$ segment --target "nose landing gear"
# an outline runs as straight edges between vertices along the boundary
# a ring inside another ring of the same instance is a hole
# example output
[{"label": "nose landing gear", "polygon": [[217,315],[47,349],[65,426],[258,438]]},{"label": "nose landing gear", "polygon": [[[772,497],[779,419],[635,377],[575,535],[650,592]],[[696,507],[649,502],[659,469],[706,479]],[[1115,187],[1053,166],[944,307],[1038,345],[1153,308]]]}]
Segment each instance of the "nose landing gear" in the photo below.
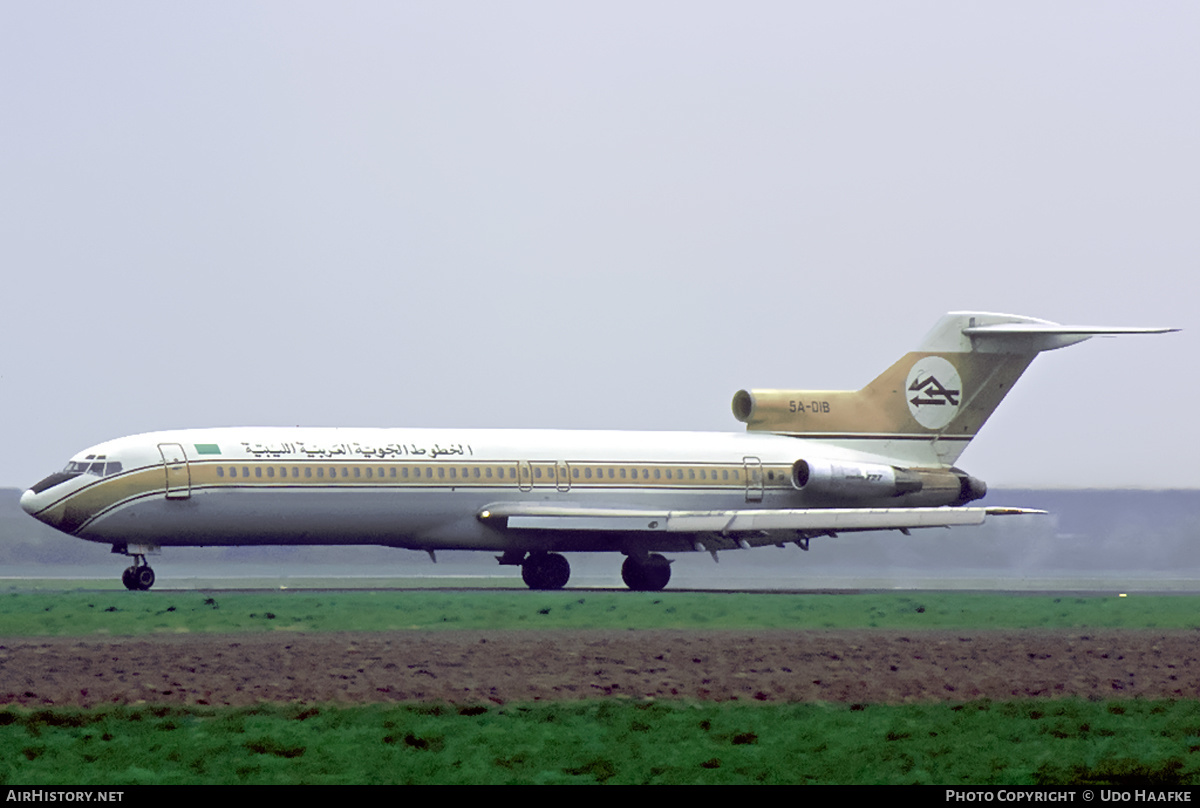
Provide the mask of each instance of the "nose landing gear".
[{"label": "nose landing gear", "polygon": [[155,582],[155,574],[151,567],[145,564],[143,557],[136,556],[135,564],[124,570],[122,574],[122,581],[126,588],[132,591],[142,591],[149,590]]},{"label": "nose landing gear", "polygon": [[130,552],[128,547],[120,545],[114,545],[112,552],[131,556],[134,560],[133,565],[125,569],[122,573],[121,579],[124,586],[130,591],[147,591],[154,585],[156,579],[154,571],[146,562],[144,553]]}]

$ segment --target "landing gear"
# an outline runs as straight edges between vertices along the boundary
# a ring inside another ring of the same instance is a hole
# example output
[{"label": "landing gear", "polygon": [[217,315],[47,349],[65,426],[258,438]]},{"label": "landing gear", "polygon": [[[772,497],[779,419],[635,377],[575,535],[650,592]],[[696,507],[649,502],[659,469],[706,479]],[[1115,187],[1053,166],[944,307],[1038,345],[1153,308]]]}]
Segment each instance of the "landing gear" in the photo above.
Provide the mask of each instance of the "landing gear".
[{"label": "landing gear", "polygon": [[122,574],[122,582],[127,589],[133,591],[145,591],[150,589],[155,581],[155,572],[145,563],[144,556],[135,555],[135,564],[125,569]]},{"label": "landing gear", "polygon": [[627,586],[633,591],[660,591],[669,583],[671,573],[669,560],[658,554],[651,554],[644,559],[638,559],[633,556],[628,556],[622,566],[622,577]]},{"label": "landing gear", "polygon": [[529,588],[536,590],[555,590],[563,588],[569,580],[570,574],[570,564],[564,556],[554,553],[531,553],[522,563],[522,578]]}]

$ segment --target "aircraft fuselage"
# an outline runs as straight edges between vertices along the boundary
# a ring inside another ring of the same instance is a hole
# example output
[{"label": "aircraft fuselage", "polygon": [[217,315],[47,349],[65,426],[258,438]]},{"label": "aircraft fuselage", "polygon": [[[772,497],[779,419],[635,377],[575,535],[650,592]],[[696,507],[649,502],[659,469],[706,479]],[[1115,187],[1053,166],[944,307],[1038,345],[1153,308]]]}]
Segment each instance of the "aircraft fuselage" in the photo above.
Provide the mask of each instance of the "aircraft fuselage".
[{"label": "aircraft fuselage", "polygon": [[[581,530],[568,535],[520,535],[497,529],[476,517],[492,502],[550,503],[586,507],[710,511],[905,504],[894,496],[842,499],[798,490],[791,480],[793,465],[801,458],[886,464],[887,458],[778,435],[667,432],[620,432],[501,430],[239,428],[169,431],[122,438],[81,451],[67,467],[82,468],[120,463],[118,473],[86,472],[39,492],[36,485],[22,497],[22,507],[39,519],[79,538],[99,542],[170,546],[374,544],[415,549],[534,550],[613,550],[612,530]],[[688,537],[663,534],[649,539],[648,550],[692,550]]]}]

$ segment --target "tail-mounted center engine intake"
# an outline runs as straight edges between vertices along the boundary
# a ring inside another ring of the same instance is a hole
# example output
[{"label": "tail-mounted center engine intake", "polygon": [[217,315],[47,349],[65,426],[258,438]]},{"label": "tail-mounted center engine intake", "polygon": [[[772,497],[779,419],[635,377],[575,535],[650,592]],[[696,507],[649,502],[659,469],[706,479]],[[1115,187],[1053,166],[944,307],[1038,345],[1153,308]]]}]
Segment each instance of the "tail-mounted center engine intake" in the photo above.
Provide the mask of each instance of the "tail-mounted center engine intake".
[{"label": "tail-mounted center engine intake", "polygon": [[739,390],[732,399],[732,410],[736,419],[744,423],[749,431],[769,431],[789,434],[826,431],[830,429],[846,429],[851,421],[865,419],[864,424],[869,424],[870,414],[862,397],[857,392],[843,391],[743,390]]},{"label": "tail-mounted center engine intake", "polygon": [[824,497],[862,499],[905,496],[905,505],[937,506],[944,505],[960,505],[982,498],[988,490],[985,483],[957,469],[902,469],[887,465],[800,459],[793,464],[791,476],[792,484],[796,489]]}]

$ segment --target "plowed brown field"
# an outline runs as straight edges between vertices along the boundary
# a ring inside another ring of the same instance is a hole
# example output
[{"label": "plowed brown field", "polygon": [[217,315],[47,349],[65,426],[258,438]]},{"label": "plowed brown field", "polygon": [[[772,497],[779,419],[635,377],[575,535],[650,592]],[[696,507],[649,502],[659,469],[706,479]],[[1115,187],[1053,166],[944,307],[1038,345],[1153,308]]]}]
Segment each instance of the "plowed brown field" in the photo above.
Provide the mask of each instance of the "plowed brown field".
[{"label": "plowed brown field", "polygon": [[0,704],[92,706],[109,703],[146,703],[236,705],[288,701],[361,703],[382,701],[513,702],[617,697],[713,700],[900,702],[1078,696],[1091,697],[1200,698],[1200,632],[1114,631],[909,632],[872,630],[743,632],[646,631],[426,632],[302,634],[176,635],[119,639],[44,638],[0,639]]}]

